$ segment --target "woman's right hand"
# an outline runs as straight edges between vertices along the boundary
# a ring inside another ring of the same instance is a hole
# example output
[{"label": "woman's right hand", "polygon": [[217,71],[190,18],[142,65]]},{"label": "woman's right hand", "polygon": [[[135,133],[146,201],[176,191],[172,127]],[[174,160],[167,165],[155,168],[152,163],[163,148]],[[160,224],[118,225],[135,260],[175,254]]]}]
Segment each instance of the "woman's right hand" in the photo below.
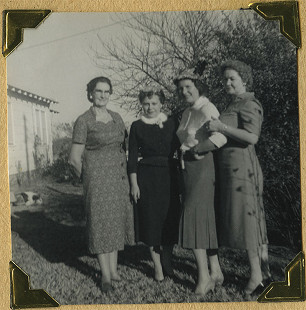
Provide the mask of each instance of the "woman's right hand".
[{"label": "woman's right hand", "polygon": [[131,188],[131,195],[135,203],[137,203],[140,198],[140,193],[139,186],[137,185],[132,185]]}]

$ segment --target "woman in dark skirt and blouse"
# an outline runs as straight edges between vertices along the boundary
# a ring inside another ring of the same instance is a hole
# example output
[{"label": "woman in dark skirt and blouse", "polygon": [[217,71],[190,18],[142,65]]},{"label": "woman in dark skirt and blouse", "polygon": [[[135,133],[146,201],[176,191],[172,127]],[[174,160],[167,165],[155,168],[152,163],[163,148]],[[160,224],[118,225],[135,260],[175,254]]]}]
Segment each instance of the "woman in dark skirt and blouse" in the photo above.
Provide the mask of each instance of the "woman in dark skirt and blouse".
[{"label": "woman in dark skirt and blouse", "polygon": [[[141,118],[133,123],[130,131],[129,144],[128,172],[130,177],[131,195],[136,204],[137,212],[139,234],[137,239],[149,246],[151,256],[154,263],[155,275],[155,280],[160,281],[164,280],[164,275],[173,275],[173,270],[171,264],[171,257],[173,246],[177,242],[178,232],[178,225],[180,213],[180,205],[178,191],[177,162],[173,158],[175,152],[179,145],[176,135],[177,126],[175,121],[161,112],[161,107],[165,100],[164,94],[161,90],[150,87],[140,92],[139,97],[143,112]],[[139,154],[143,158],[138,161]]]}]

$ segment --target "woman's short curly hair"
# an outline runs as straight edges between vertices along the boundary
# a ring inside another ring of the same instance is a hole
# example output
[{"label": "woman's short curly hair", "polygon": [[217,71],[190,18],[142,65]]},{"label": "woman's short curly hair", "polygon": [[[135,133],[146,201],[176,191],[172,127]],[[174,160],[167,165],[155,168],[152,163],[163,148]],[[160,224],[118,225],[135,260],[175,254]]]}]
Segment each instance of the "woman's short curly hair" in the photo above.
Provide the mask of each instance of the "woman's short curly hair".
[{"label": "woman's short curly hair", "polygon": [[244,83],[246,83],[246,87],[247,91],[248,91],[252,90],[253,84],[253,79],[252,68],[244,62],[236,60],[230,60],[223,62],[220,69],[222,75],[224,74],[225,70],[230,69],[235,70],[239,75]]},{"label": "woman's short curly hair", "polygon": [[161,89],[153,87],[147,87],[141,90],[140,91],[138,97],[139,98],[139,102],[142,104],[145,98],[149,98],[149,99],[154,95],[158,96],[161,104],[164,104],[165,100],[165,95],[163,91]]},{"label": "woman's short curly hair", "polygon": [[87,84],[87,97],[90,102],[93,102],[91,96],[91,94],[94,90],[96,86],[99,82],[108,84],[110,87],[110,94],[112,94],[113,88],[112,90],[112,85],[110,79],[106,78],[108,77],[101,76],[93,79]]}]

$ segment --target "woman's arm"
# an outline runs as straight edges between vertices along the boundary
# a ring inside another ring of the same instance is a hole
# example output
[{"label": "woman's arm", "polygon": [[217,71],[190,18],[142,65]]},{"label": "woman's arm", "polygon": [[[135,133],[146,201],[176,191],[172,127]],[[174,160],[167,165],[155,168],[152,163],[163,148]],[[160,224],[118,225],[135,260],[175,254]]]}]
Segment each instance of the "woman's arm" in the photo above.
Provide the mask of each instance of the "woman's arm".
[{"label": "woman's arm", "polygon": [[137,203],[137,202],[140,197],[140,192],[139,187],[137,181],[137,174],[135,173],[131,173],[129,174],[131,189],[130,191],[132,196],[135,203]]},{"label": "woman's arm", "polygon": [[128,171],[130,182],[130,192],[132,197],[136,204],[140,196],[140,192],[137,180],[137,173],[138,151],[138,141],[136,131],[136,127],[135,123],[132,123],[129,136],[129,144],[128,165]]},{"label": "woman's arm", "polygon": [[85,146],[84,144],[79,144],[73,143],[71,149],[68,161],[72,165],[77,176],[78,177],[82,176],[81,175],[82,169],[82,156],[84,152]]},{"label": "woman's arm", "polygon": [[190,149],[191,153],[201,155],[210,151],[213,151],[217,149],[218,147],[208,139],[204,140],[206,141],[201,142],[192,148]]},{"label": "woman's arm", "polygon": [[221,122],[221,121],[217,119],[212,119],[214,120],[210,121],[205,124],[205,128],[210,132],[219,132],[239,142],[249,144],[256,144],[258,140],[258,135],[255,134],[247,131],[248,130],[233,127],[225,124]]},{"label": "woman's arm", "polygon": [[[213,151],[223,146],[227,142],[227,138],[221,133],[214,132],[209,137],[202,142],[198,143],[193,149],[193,152],[200,155],[206,153],[210,151]],[[209,120],[214,119],[218,119],[219,115],[220,115],[215,105],[210,102],[207,104],[199,111],[202,115],[202,119],[205,123],[203,128],[207,128],[207,126],[205,126]]]}]

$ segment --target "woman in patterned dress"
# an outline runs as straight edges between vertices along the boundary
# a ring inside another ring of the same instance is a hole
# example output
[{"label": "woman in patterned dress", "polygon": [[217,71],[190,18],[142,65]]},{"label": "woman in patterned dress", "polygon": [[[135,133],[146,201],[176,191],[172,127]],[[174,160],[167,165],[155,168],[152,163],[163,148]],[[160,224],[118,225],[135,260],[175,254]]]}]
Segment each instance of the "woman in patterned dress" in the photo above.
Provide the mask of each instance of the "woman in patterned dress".
[{"label": "woman in patterned dress", "polygon": [[125,126],[120,115],[107,109],[107,105],[112,91],[112,85],[110,79],[103,77],[98,77],[87,83],[87,98],[94,105],[76,120],[73,132],[73,142],[70,155],[70,161],[78,176],[82,175],[86,216],[86,223],[89,252],[97,255],[102,274],[102,281],[101,288],[103,292],[112,290],[111,281],[119,281],[120,277],[117,270],[117,260],[118,250],[123,250],[125,242],[133,243],[133,212],[129,197],[129,187],[126,169],[125,140],[126,134]]},{"label": "woman in patterned dress", "polygon": [[223,133],[228,138],[228,142],[218,153],[218,160],[220,175],[220,223],[219,240],[221,245],[241,249],[247,250],[251,271],[251,276],[245,290],[245,294],[248,299],[262,281],[271,277],[268,262],[268,244],[264,209],[262,197],[263,185],[263,178],[261,169],[254,147],[259,138],[263,119],[263,109],[260,103],[249,90],[252,88],[252,68],[241,61],[227,61],[221,67],[224,86],[227,93],[233,98],[226,109],[221,115],[219,120],[215,119],[206,124],[207,131]]},{"label": "woman in patterned dress", "polygon": [[[177,242],[178,232],[178,226],[180,214],[180,206],[178,189],[177,163],[173,158],[174,152],[179,146],[179,142],[176,136],[176,130],[177,128],[175,120],[161,112],[161,107],[165,100],[164,92],[158,89],[149,87],[139,93],[139,98],[143,112],[141,119],[134,122],[131,127],[129,139],[129,148],[128,171],[130,177],[131,191],[131,195],[136,203],[139,233],[137,241],[141,241],[148,245],[152,259],[154,263],[155,277],[155,281],[162,281],[165,275],[173,276],[173,271],[171,263],[171,257],[173,246]],[[143,158],[138,162],[139,155]]]},{"label": "woman in patterned dress", "polygon": [[[184,170],[183,171],[184,184],[183,207],[183,211],[180,224],[180,244],[182,247],[192,249],[198,266],[198,279],[195,293],[201,295],[205,295],[211,290],[213,290],[216,284],[222,284],[224,279],[219,263],[217,252],[218,246],[214,208],[215,204],[214,200],[215,192],[215,169],[212,151],[216,150],[224,145],[227,142],[225,136],[219,133],[215,133],[209,134],[203,130],[203,124],[215,117],[216,118],[220,115],[214,104],[207,99],[207,88],[201,75],[197,73],[195,69],[188,69],[174,80],[180,99],[189,105],[183,113],[177,134],[182,144]],[[207,253],[210,265],[210,274],[208,268]]]}]

